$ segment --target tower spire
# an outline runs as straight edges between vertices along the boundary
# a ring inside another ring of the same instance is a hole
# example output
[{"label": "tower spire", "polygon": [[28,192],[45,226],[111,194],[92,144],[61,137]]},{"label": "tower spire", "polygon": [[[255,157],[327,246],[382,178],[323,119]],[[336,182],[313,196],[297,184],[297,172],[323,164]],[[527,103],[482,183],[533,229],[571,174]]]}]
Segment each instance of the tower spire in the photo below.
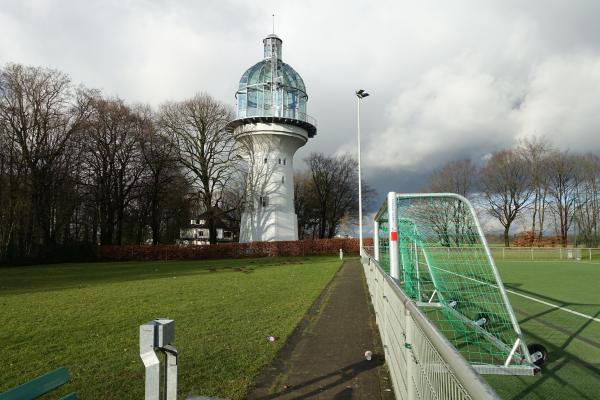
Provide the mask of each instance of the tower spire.
[{"label": "tower spire", "polygon": [[272,17],[272,34],[275,34],[275,15],[273,12]]}]

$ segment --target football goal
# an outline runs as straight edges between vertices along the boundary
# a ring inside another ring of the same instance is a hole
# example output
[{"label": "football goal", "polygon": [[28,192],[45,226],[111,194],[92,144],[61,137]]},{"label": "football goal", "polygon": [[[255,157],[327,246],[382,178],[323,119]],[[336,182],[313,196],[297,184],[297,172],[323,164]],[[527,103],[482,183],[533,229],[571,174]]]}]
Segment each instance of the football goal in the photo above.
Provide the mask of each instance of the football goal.
[{"label": "football goal", "polygon": [[461,353],[479,373],[522,375],[533,375],[546,358],[546,350],[540,345],[527,346],[484,236],[474,209],[467,199],[455,194],[397,194],[392,192],[376,216],[374,230],[374,256],[380,265]]}]

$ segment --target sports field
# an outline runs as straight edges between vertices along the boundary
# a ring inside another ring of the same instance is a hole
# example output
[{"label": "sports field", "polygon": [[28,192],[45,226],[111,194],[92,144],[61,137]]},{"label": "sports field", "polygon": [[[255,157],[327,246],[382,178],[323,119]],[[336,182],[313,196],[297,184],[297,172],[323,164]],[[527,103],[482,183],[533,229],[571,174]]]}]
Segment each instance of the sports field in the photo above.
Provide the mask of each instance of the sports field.
[{"label": "sports field", "polygon": [[[73,383],[59,393],[76,390],[81,398],[124,399],[142,398],[143,370],[138,353],[138,325],[159,316],[176,319],[176,345],[180,352],[180,395],[201,394],[236,399],[242,398],[263,366],[273,358],[295,326],[340,266],[340,261],[333,257],[206,261],[86,264],[71,264],[0,269],[0,303],[4,323],[0,329],[0,348],[5,366],[0,371],[0,392],[59,366],[67,366],[74,377]],[[597,399],[600,392],[600,264],[583,261],[498,260],[497,264],[528,343],[542,343],[549,351],[549,360],[539,377],[513,377],[485,376],[503,399]],[[266,341],[266,335],[278,336],[279,340],[272,343]]]},{"label": "sports field", "polygon": [[[144,371],[139,355],[139,325],[157,317],[169,317],[176,321],[176,346],[180,352],[179,367],[179,396],[184,399],[190,394],[217,396],[230,399],[242,399],[263,366],[272,360],[288,336],[342,264],[337,257],[296,257],[213,261],[71,264],[8,268],[0,268],[0,301],[2,320],[0,327],[0,353],[3,357],[0,372],[0,392],[61,366],[67,367],[73,376],[73,382],[52,396],[74,390],[81,399],[139,399],[143,397]],[[267,341],[268,334],[280,339],[272,343]]]},{"label": "sports field", "polygon": [[[508,291],[510,300],[520,322],[528,343],[541,343],[549,350],[549,361],[543,368],[541,377],[509,377],[485,376],[503,399],[587,399],[591,400],[600,398],[600,263],[593,263],[585,261],[536,261],[524,260],[502,261],[496,256],[498,268]],[[557,308],[539,301],[564,308]]]}]

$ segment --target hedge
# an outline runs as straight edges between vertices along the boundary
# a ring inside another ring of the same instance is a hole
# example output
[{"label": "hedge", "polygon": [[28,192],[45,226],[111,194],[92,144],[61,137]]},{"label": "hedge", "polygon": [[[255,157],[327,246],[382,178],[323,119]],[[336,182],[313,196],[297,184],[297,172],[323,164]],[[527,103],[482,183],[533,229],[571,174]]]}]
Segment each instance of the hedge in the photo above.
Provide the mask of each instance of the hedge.
[{"label": "hedge", "polygon": [[[291,256],[338,255],[341,248],[345,254],[358,254],[359,246],[359,239],[354,238],[342,239],[327,239],[288,241],[241,243],[231,243],[212,245],[119,245],[101,246],[97,248],[97,261],[136,261],[169,260],[223,259],[231,258],[254,257]],[[364,238],[364,246],[372,246],[373,242],[372,238]]]}]

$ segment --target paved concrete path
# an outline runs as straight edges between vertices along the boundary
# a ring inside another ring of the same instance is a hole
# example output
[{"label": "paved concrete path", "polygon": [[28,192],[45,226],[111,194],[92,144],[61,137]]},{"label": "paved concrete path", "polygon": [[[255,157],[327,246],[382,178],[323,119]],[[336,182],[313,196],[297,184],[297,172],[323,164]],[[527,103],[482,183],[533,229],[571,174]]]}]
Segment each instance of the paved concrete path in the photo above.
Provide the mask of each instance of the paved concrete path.
[{"label": "paved concrete path", "polygon": [[[248,398],[253,400],[284,399],[394,399],[390,380],[384,365],[383,352],[362,268],[358,260],[348,260],[343,266],[300,325],[292,335],[274,362],[258,380],[258,385]],[[365,359],[364,354],[368,349],[375,355],[370,362]]]}]

